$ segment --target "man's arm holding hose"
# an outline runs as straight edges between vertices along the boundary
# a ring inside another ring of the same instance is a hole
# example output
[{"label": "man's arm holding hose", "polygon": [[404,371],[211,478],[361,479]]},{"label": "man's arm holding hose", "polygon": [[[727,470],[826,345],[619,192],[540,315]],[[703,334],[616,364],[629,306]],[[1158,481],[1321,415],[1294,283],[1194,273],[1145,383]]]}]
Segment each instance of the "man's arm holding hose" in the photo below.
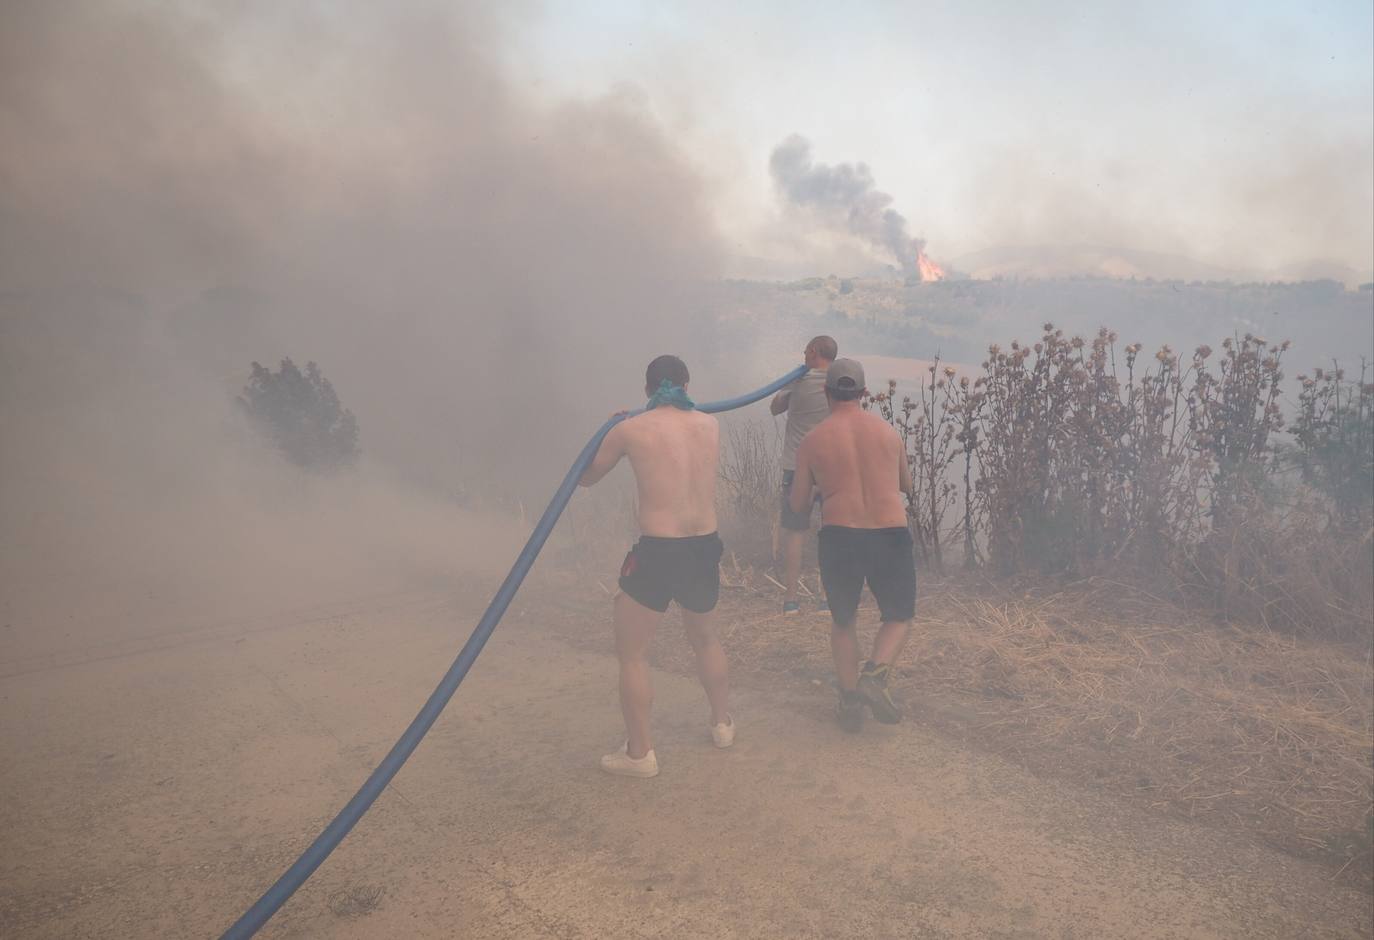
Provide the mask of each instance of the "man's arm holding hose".
[{"label": "man's arm holding hose", "polygon": [[626,454],[625,442],[624,421],[611,429],[603,440],[596,455],[578,482],[580,486],[589,487],[601,480],[620,460]]},{"label": "man's arm holding hose", "polygon": [[770,402],[770,413],[775,416],[785,413],[788,409],[790,400],[791,386],[788,386],[776,394]]}]

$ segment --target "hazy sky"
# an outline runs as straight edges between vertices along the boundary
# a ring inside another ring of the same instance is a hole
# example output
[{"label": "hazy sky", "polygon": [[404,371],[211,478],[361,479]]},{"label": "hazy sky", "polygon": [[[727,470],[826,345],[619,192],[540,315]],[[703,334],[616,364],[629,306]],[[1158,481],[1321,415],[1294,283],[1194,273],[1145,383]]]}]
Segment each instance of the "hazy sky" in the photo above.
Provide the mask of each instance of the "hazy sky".
[{"label": "hazy sky", "polygon": [[512,30],[511,67],[552,98],[570,94],[635,96],[670,127],[718,190],[722,226],[741,249],[766,254],[787,249],[766,164],[771,149],[792,132],[808,137],[820,162],[864,161],[938,259],[997,244],[1098,243],[1185,254],[1215,264],[1262,269],[1326,258],[1364,272],[1374,266],[1374,30],[1369,1],[1306,3],[1080,2],[840,3],[773,2],[665,4],[604,0],[598,3],[554,2]]}]

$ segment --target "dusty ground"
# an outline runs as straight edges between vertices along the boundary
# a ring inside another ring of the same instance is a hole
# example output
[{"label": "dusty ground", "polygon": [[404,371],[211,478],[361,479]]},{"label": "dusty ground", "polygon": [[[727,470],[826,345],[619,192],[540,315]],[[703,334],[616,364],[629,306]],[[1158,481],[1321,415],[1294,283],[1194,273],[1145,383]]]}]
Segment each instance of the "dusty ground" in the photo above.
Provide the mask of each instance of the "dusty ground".
[{"label": "dusty ground", "polygon": [[[620,735],[610,656],[592,651],[606,624],[581,614],[552,631],[518,603],[446,714],[365,820],[262,934],[281,937],[873,936],[878,937],[1222,937],[1371,936],[1370,898],[1323,866],[1294,859],[1241,836],[1168,819],[969,750],[920,720],[845,737],[830,722],[831,692],[810,682],[738,695],[739,741],[730,752],[710,747],[700,690],[687,678],[657,675],[660,777],[650,782],[606,778],[594,764]],[[469,629],[486,596],[402,593],[273,616],[215,619],[101,639],[91,630],[0,648],[0,935],[7,937],[216,936],[284,868],[354,790],[421,703]],[[669,628],[659,642],[682,642]]]}]

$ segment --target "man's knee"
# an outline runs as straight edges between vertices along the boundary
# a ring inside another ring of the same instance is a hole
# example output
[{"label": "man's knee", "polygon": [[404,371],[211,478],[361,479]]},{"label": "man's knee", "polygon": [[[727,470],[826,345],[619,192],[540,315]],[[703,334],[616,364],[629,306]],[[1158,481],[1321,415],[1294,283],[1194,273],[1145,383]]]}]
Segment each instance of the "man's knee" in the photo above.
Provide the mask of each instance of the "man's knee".
[{"label": "man's knee", "polygon": [[649,644],[642,636],[626,631],[617,629],[615,633],[615,650],[618,657],[622,662],[633,662],[647,659]]},{"label": "man's knee", "polygon": [[832,617],[832,632],[849,634],[854,632],[857,620],[857,616],[855,615],[844,619]]},{"label": "man's knee", "polygon": [[709,620],[697,620],[693,618],[684,618],[684,625],[686,636],[690,646],[697,652],[719,642],[714,627]]},{"label": "man's knee", "polygon": [[638,622],[636,618],[615,617],[614,626],[615,648],[618,656],[624,661],[646,659],[655,631],[653,623]]}]

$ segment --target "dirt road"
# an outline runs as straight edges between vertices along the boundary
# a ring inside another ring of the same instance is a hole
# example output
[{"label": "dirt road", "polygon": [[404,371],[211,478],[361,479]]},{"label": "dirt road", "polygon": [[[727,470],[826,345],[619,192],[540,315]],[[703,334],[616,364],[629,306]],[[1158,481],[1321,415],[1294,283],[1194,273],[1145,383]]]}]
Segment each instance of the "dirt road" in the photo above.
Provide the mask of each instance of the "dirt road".
[{"label": "dirt road", "polygon": [[[514,610],[429,738],[351,836],[262,933],[274,937],[1358,937],[1371,935],[1369,899],[1322,868],[1211,829],[1164,821],[1085,790],[1048,783],[924,729],[918,717],[893,730],[871,724],[860,738],[843,736],[830,721],[830,691],[802,684],[793,692],[745,691],[738,696],[739,739],[730,752],[711,748],[700,690],[689,680],[658,673],[656,723],[662,776],[650,782],[607,778],[595,761],[620,735],[611,657],[575,650]],[[473,604],[431,594],[410,594],[318,612],[106,643],[10,663],[0,681],[0,935],[11,937],[186,937],[218,935],[291,860],[355,789],[428,694],[474,620]]]}]

